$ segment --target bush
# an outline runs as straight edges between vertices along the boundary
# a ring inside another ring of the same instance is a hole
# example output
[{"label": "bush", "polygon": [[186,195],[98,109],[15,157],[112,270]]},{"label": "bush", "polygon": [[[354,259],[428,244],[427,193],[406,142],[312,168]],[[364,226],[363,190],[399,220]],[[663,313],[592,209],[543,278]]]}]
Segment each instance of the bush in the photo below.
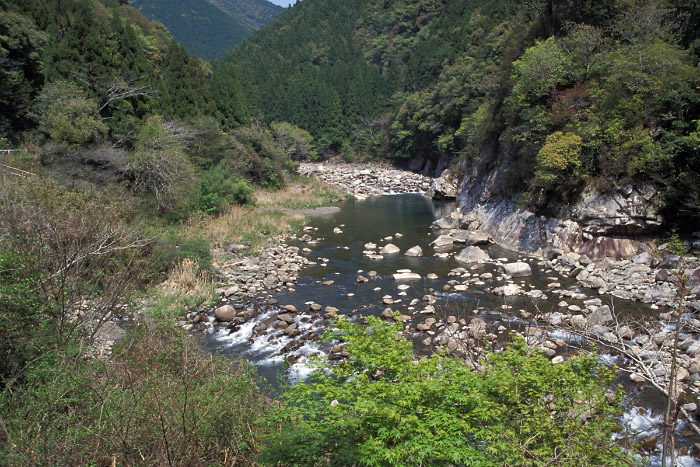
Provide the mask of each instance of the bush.
[{"label": "bush", "polygon": [[[139,262],[147,259],[147,246],[150,240],[142,237],[138,231],[123,224],[124,210],[118,205],[104,201],[98,192],[91,191],[79,192],[66,189],[39,177],[22,180],[0,179],[0,236],[3,240],[2,252],[16,252],[17,256],[8,259],[26,270],[26,280],[33,280],[32,284],[42,305],[43,318],[51,324],[61,345],[73,339],[90,341],[100,327],[141,281]],[[20,303],[26,295],[20,287],[14,290]],[[37,308],[33,304],[27,313],[34,313]],[[11,294],[8,300],[15,300]]]},{"label": "bush", "polygon": [[276,414],[290,426],[273,438],[263,457],[263,462],[299,465],[507,465],[530,466],[545,464],[563,466],[596,465],[626,465],[627,455],[611,440],[613,431],[620,427],[615,417],[621,413],[621,391],[610,401],[606,389],[614,380],[615,372],[598,364],[595,356],[580,356],[558,366],[519,339],[500,352],[491,354],[483,363],[483,371],[478,373],[469,369],[465,362],[443,354],[416,359],[410,342],[395,339],[402,325],[382,323],[378,318],[369,318],[369,329],[340,319],[335,337],[345,341],[350,357],[329,368],[328,362],[321,361],[307,384],[297,384],[284,393],[284,405]]},{"label": "bush", "polygon": [[140,138],[124,174],[132,180],[134,191],[152,193],[156,199],[158,210],[167,212],[180,211],[188,209],[193,193],[196,193],[196,184],[195,171],[193,165],[184,153],[184,146],[182,140],[174,133],[177,129],[172,126],[167,126],[157,117],[151,117],[141,130]]},{"label": "bush", "polygon": [[254,194],[253,189],[248,182],[232,175],[224,164],[220,164],[202,172],[200,178],[200,186],[199,209],[206,213],[221,213],[228,207],[233,204],[253,204],[254,200]]},{"label": "bush", "polygon": [[11,393],[0,394],[0,407],[9,443],[0,443],[0,465],[252,465],[261,439],[268,427],[261,423],[261,416],[268,410],[269,402],[257,388],[247,367],[223,358],[213,357],[181,330],[142,327],[135,330],[114,353],[111,361],[72,360],[69,354],[45,354],[32,367],[28,385]]},{"label": "bush", "polygon": [[195,262],[201,270],[207,271],[211,270],[211,261],[212,257],[209,243],[201,238],[188,238],[179,245],[178,252],[178,258],[180,262],[185,259],[189,259]]}]

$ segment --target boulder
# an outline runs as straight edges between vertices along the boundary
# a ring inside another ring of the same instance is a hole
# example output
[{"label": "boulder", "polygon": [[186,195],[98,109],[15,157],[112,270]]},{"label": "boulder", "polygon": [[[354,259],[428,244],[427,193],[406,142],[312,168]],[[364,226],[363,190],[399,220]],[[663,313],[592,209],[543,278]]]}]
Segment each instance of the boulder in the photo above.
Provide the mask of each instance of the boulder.
[{"label": "boulder", "polygon": [[406,272],[402,272],[404,273],[396,273],[392,276],[394,280],[417,280],[422,279],[420,275],[416,273]]},{"label": "boulder", "polygon": [[277,319],[284,322],[288,324],[290,324],[294,322],[294,320],[291,314],[287,313],[282,313],[277,316]]},{"label": "boulder", "polygon": [[436,247],[440,247],[444,246],[451,245],[454,243],[454,239],[451,237],[447,235],[440,235],[434,240],[430,243],[431,246]]},{"label": "boulder", "polygon": [[570,323],[573,328],[578,331],[583,331],[587,328],[588,321],[586,317],[582,315],[575,315],[570,318]]},{"label": "boulder", "polygon": [[530,265],[526,263],[522,262],[517,262],[513,263],[509,263],[505,264],[500,268],[504,273],[512,277],[524,277],[532,275],[532,271]]},{"label": "boulder", "polygon": [[382,318],[385,319],[393,319],[394,317],[394,313],[391,308],[387,308],[385,309],[384,309],[381,315]]},{"label": "boulder", "polygon": [[235,294],[239,292],[239,286],[235,284],[223,291],[223,296],[227,298],[228,298]]},{"label": "boulder", "polygon": [[422,253],[422,248],[419,246],[414,246],[406,251],[404,254],[407,256],[412,256],[417,257],[422,256],[423,252]]},{"label": "boulder", "polygon": [[458,261],[469,264],[474,263],[484,263],[492,259],[490,257],[485,251],[480,248],[476,246],[468,246],[459,253],[459,254],[454,257]]},{"label": "boulder", "polygon": [[386,245],[379,251],[383,255],[397,254],[401,251],[400,250],[396,245],[390,243]]},{"label": "boulder", "polygon": [[434,199],[455,199],[458,194],[458,188],[459,182],[458,177],[453,174],[451,170],[445,169],[439,177],[433,180],[427,194],[430,197]]},{"label": "boulder", "polygon": [[583,233],[596,236],[631,235],[647,235],[656,232],[662,223],[662,218],[655,203],[656,193],[652,187],[636,187],[627,185],[621,188],[614,193],[610,194],[599,192],[594,186],[590,186],[584,190],[572,211],[572,219],[583,225]]},{"label": "boulder", "polygon": [[520,294],[522,291],[521,287],[516,284],[511,283],[504,286],[495,288],[493,291],[496,295],[503,296],[514,296]]},{"label": "boulder", "polygon": [[596,308],[588,317],[588,322],[590,326],[603,326],[614,321],[614,318],[611,311],[609,306],[603,305]]},{"label": "boulder", "polygon": [[448,234],[452,237],[455,242],[459,243],[463,243],[467,246],[473,246],[486,245],[492,242],[491,236],[486,233],[459,229],[455,229]]},{"label": "boulder", "polygon": [[231,322],[236,316],[236,311],[234,307],[230,305],[225,305],[216,309],[214,313],[216,318],[220,321],[225,322]]},{"label": "boulder", "polygon": [[436,220],[431,224],[431,229],[456,229],[459,225],[459,220],[450,215]]}]

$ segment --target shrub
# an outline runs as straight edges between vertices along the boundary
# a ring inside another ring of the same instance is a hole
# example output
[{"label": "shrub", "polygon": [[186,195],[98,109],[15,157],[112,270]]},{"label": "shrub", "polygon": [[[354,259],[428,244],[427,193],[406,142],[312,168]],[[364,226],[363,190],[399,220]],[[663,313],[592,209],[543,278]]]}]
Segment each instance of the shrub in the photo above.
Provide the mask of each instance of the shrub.
[{"label": "shrub", "polygon": [[147,255],[146,247],[150,240],[142,237],[138,231],[125,225],[123,221],[124,211],[117,204],[105,202],[98,193],[92,191],[78,192],[62,188],[49,180],[37,178],[21,180],[0,179],[0,236],[3,240],[2,250],[16,252],[19,256],[11,260],[25,266],[31,262],[26,279],[34,278],[33,284],[47,319],[53,327],[60,343],[64,344],[73,339],[91,340],[102,324],[111,317],[116,308],[140,282],[141,269],[134,266]]},{"label": "shrub", "polygon": [[225,164],[220,164],[202,172],[200,178],[200,186],[199,209],[206,213],[221,213],[228,207],[233,204],[253,204],[253,189],[248,182],[232,175],[229,171]]},{"label": "shrub", "polygon": [[517,340],[500,352],[490,354],[480,373],[470,370],[463,361],[442,354],[416,359],[410,342],[396,339],[400,324],[384,324],[378,318],[369,318],[369,329],[340,319],[335,337],[345,340],[350,357],[329,368],[328,362],[320,361],[308,384],[297,384],[284,393],[284,405],[276,414],[291,424],[273,439],[263,458],[263,462],[302,465],[520,465],[626,465],[626,454],[610,440],[614,429],[620,427],[614,416],[621,414],[621,392],[610,403],[606,389],[614,380],[615,372],[599,365],[595,356],[581,356],[555,366],[543,355]]},{"label": "shrub", "polygon": [[200,269],[207,271],[211,270],[211,261],[212,257],[210,247],[208,242],[200,238],[193,237],[187,239],[180,244],[178,250],[178,259],[181,261],[185,259],[189,259],[195,262]]},{"label": "shrub", "polygon": [[132,180],[134,191],[148,192],[154,194],[159,211],[175,211],[187,209],[193,193],[196,193],[196,183],[194,167],[187,157],[184,152],[183,142],[165,126],[159,117],[151,117],[142,129],[136,148],[125,171],[125,175]]},{"label": "shrub", "polygon": [[246,365],[218,357],[213,357],[182,331],[172,328],[137,328],[115,351],[110,361],[98,362],[69,358],[70,354],[44,354],[32,367],[28,384],[12,393],[0,393],[0,408],[9,442],[0,444],[0,464],[7,465],[252,465],[262,436],[268,429],[261,421],[261,415],[268,411],[269,402],[259,391]]}]

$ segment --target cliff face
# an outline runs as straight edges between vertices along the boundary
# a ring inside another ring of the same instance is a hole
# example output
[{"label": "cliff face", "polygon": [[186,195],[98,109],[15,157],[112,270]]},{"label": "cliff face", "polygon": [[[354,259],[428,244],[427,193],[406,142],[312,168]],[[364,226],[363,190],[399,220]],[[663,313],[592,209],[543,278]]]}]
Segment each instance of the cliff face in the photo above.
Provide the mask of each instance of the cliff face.
[{"label": "cliff face", "polygon": [[603,193],[590,184],[571,207],[562,207],[551,217],[538,215],[516,203],[518,198],[507,195],[506,188],[510,170],[507,161],[494,169],[485,171],[475,168],[465,175],[460,185],[458,200],[464,223],[477,223],[480,230],[489,233],[496,242],[508,248],[534,254],[546,255],[557,250],[585,254],[594,260],[609,257],[617,259],[636,254],[663,223],[658,210],[658,197],[656,191],[648,186],[624,186],[611,193]]}]

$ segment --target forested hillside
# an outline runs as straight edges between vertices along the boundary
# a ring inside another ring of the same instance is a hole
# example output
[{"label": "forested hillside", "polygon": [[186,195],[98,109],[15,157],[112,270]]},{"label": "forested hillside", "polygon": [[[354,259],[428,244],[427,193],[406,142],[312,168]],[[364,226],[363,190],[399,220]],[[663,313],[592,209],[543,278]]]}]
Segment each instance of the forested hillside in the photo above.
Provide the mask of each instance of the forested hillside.
[{"label": "forested hillside", "polygon": [[330,151],[343,151],[346,155],[387,156],[431,169],[461,162],[462,171],[480,167],[482,173],[508,159],[511,175],[507,190],[520,204],[542,212],[573,199],[586,183],[621,184],[627,181],[652,183],[661,189],[669,222],[688,229],[697,229],[700,197],[700,103],[698,59],[700,10],[696,2],[649,0],[637,2],[537,1],[401,0],[373,1],[303,0],[267,28],[256,33],[223,60],[238,65],[249,108],[261,113],[266,121],[287,120],[311,132]]},{"label": "forested hillside", "polygon": [[130,3],[149,19],[161,21],[175,37],[186,46],[189,51],[206,60],[216,59],[239,44],[255,30],[271,20],[284,9],[264,0],[135,0]]}]

